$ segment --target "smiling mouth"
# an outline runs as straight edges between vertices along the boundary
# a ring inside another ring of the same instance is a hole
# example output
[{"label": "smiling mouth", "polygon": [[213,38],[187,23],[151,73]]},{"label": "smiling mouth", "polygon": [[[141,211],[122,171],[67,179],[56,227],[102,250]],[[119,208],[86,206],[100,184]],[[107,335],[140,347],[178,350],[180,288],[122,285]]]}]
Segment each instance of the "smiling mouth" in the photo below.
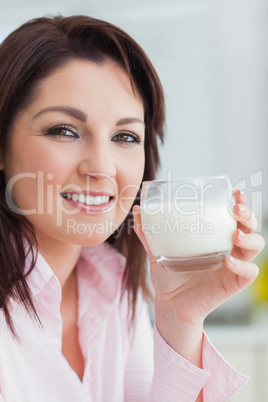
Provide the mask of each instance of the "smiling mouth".
[{"label": "smiling mouth", "polygon": [[73,202],[77,202],[90,206],[97,206],[106,204],[114,198],[110,196],[102,196],[104,195],[96,196],[89,195],[74,193],[62,192],[61,195],[64,198],[68,200],[72,200]]}]

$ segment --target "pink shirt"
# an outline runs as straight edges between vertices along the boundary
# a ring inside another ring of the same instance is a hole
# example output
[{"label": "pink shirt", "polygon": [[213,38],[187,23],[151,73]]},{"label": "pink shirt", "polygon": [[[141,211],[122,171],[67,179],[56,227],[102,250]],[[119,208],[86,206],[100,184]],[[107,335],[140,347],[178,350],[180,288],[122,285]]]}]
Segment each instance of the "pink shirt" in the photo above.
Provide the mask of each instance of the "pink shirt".
[{"label": "pink shirt", "polygon": [[77,268],[79,300],[78,320],[80,345],[85,359],[85,369],[82,383],[61,352],[62,322],[60,312],[61,288],[58,280],[49,266],[39,253],[35,269],[27,278],[43,325],[43,329],[32,320],[19,303],[12,303],[12,315],[20,340],[20,344],[12,338],[4,320],[2,310],[0,310],[0,402],[143,402],[147,401],[162,402],[194,401],[202,387],[205,402],[226,401],[247,381],[247,377],[243,376],[230,367],[214,349],[205,335],[203,345],[203,370],[196,367],[177,354],[161,337],[156,328],[151,328],[146,304],[140,298],[139,302],[135,334],[129,332],[126,319],[127,309],[127,297],[120,304],[120,290],[124,266],[124,258],[108,244],[83,249]]}]

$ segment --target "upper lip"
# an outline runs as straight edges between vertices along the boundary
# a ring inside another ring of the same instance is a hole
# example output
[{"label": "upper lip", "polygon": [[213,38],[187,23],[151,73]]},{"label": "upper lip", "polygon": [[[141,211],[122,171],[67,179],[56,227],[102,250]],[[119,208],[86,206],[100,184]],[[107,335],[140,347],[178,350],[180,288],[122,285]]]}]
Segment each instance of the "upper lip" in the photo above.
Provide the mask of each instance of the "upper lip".
[{"label": "upper lip", "polygon": [[92,196],[95,197],[100,196],[113,197],[113,195],[105,191],[95,192],[97,191],[64,191],[61,193],[78,194],[78,195],[81,194]]}]

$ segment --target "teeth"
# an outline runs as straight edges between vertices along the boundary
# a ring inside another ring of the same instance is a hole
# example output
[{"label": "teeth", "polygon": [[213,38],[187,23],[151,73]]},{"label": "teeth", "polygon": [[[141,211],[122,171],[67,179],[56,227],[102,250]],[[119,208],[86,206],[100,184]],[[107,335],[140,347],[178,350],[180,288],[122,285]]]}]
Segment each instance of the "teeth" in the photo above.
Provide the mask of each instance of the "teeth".
[{"label": "teeth", "polygon": [[84,194],[80,194],[79,197],[79,202],[84,203],[85,201],[85,195]]},{"label": "teeth", "polygon": [[94,205],[100,205],[101,203],[101,197],[99,196],[95,197],[94,198]]},{"label": "teeth", "polygon": [[89,205],[93,205],[94,203],[94,197],[87,195],[85,201],[86,204]]},{"label": "teeth", "polygon": [[62,193],[62,195],[64,198],[71,199],[76,202],[78,201],[87,205],[100,205],[108,202],[109,200],[109,196],[99,196],[95,197],[88,195],[73,193],[75,194],[67,193]]}]

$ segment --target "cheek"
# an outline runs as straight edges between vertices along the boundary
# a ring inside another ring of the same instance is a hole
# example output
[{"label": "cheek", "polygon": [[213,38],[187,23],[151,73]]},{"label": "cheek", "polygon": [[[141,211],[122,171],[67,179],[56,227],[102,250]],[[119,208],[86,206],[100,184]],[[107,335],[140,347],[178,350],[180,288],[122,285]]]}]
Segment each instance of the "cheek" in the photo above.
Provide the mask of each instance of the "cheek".
[{"label": "cheek", "polygon": [[[10,177],[6,177],[6,181],[7,199],[9,206],[12,210],[18,213],[24,214],[28,214],[31,209],[32,213],[36,208],[37,206],[38,192],[38,182],[36,173],[25,172],[16,174]],[[20,211],[17,210],[19,207]]]},{"label": "cheek", "polygon": [[[119,192],[119,199],[118,203],[122,213],[127,214],[129,211],[135,199],[140,187],[142,180],[144,172],[144,156],[143,156],[135,160],[132,165],[129,169],[125,169],[121,175],[121,180]],[[139,160],[139,162],[136,161]]]},{"label": "cheek", "polygon": [[11,209],[16,212],[28,216],[38,214],[44,214],[44,213],[55,209],[56,202],[55,201],[58,189],[56,184],[51,183],[51,181],[46,180],[47,177],[43,171],[38,171],[37,173],[25,172],[16,174],[7,182],[8,204]]},{"label": "cheek", "polygon": [[[48,149],[41,147],[39,141],[34,142],[31,147],[26,147],[18,141],[12,144],[11,149],[7,154],[5,166],[4,165],[6,183],[9,196],[9,205],[12,210],[29,216],[35,213],[34,210],[38,213],[50,210],[55,210],[56,198],[60,191],[58,188],[63,182],[67,170],[61,167],[66,165],[60,159],[58,154],[53,153],[53,149]],[[16,207],[22,210],[17,211]],[[17,152],[19,148],[22,152]]]},{"label": "cheek", "polygon": [[[39,171],[34,155],[29,154],[26,150],[21,147],[15,147],[16,152],[9,152],[6,157],[4,168],[5,179],[7,192],[9,195],[9,200],[13,201],[15,205],[22,209],[31,209],[36,207],[36,200],[38,197],[38,181]],[[16,150],[21,149],[21,154]]]}]

